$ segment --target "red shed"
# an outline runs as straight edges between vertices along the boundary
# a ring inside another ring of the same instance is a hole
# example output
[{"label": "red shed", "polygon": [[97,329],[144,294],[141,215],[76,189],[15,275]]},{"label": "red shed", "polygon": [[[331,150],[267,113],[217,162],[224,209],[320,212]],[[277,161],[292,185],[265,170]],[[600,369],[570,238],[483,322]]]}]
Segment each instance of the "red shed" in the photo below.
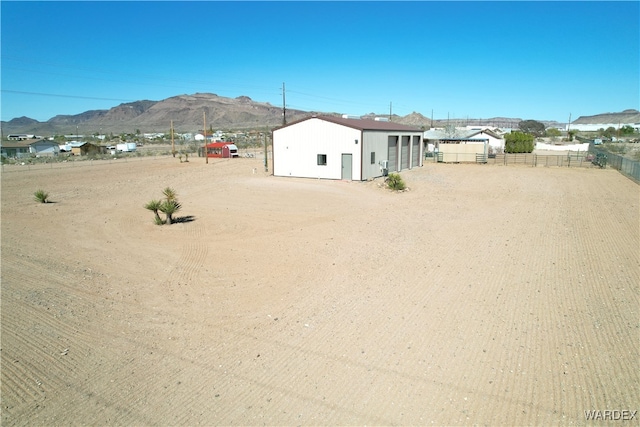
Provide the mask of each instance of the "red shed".
[{"label": "red shed", "polygon": [[212,158],[230,158],[239,157],[238,150],[237,146],[230,142],[214,142],[206,145],[207,149],[207,157]]}]

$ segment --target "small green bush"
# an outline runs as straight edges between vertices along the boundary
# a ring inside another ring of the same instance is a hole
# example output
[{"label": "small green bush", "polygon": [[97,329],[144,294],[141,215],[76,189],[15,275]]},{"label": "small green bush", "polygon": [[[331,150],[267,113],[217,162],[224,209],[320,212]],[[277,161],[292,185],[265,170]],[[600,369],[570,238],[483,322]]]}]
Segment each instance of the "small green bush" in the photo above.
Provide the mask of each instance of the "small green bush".
[{"label": "small green bush", "polygon": [[388,186],[392,189],[398,191],[405,190],[406,186],[400,175],[397,173],[391,173],[388,175],[387,182]]},{"label": "small green bush", "polygon": [[43,190],[39,189],[34,194],[34,199],[39,202],[42,203],[48,203],[48,200],[49,194]]}]

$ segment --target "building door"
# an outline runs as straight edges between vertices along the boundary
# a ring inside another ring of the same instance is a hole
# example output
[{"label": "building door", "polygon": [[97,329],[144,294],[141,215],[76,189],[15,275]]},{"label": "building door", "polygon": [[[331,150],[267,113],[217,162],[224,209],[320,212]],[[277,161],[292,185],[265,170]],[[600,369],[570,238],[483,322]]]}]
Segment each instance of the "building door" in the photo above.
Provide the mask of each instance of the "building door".
[{"label": "building door", "polygon": [[352,180],[352,154],[342,154],[342,168],[341,179],[346,180]]},{"label": "building door", "polygon": [[412,167],[415,167],[420,166],[420,137],[418,136],[413,136],[412,147]]},{"label": "building door", "polygon": [[397,166],[398,136],[388,136],[388,171],[393,172],[397,171]]},{"label": "building door", "polygon": [[408,136],[402,136],[401,145],[401,153],[400,170],[408,169],[410,165],[409,150],[409,145],[410,137]]}]

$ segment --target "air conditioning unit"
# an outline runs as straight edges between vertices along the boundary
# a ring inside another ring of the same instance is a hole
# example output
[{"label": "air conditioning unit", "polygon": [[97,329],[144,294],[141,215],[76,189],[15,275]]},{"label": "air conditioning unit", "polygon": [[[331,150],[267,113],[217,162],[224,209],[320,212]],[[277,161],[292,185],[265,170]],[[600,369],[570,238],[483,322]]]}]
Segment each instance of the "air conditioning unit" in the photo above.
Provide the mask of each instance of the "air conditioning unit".
[{"label": "air conditioning unit", "polygon": [[382,160],[379,162],[383,177],[388,175],[388,160]]}]

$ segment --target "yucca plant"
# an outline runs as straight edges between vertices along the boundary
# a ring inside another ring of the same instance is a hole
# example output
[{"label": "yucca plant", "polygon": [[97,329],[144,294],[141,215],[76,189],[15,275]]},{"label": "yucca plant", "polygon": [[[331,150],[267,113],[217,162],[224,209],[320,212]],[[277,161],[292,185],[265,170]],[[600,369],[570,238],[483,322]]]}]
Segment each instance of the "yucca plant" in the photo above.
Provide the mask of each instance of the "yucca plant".
[{"label": "yucca plant", "polygon": [[167,199],[160,204],[159,210],[166,215],[166,224],[173,224],[173,215],[181,209],[181,205],[177,200],[173,199]]},{"label": "yucca plant", "polygon": [[[181,205],[177,200],[177,194],[174,189],[167,187],[163,190],[164,200],[152,200],[145,205],[145,208],[154,212],[155,216],[155,223],[159,225],[166,224],[173,224],[173,215],[181,209]],[[162,220],[158,212],[163,212],[166,216],[166,220]]]},{"label": "yucca plant", "polygon": [[158,212],[159,211],[161,206],[162,206],[162,202],[158,200],[151,200],[151,201],[147,203],[144,207],[149,210],[153,211],[155,215],[155,221],[156,225],[161,225],[164,223],[163,222]]},{"label": "yucca plant", "polygon": [[174,201],[177,199],[177,195],[174,189],[170,188],[171,187],[166,187],[163,191],[163,195],[164,195],[166,200],[169,201]]},{"label": "yucca plant", "polygon": [[38,189],[34,194],[34,199],[39,202],[42,203],[48,203],[48,199],[49,195],[48,193],[41,189]]}]

